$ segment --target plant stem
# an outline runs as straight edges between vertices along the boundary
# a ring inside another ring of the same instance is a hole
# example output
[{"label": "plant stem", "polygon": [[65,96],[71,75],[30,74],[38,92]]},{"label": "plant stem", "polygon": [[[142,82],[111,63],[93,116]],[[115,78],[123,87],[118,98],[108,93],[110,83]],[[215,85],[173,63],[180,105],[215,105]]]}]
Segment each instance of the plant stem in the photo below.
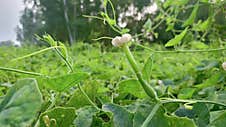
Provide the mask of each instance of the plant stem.
[{"label": "plant stem", "polygon": [[191,100],[177,99],[165,98],[161,98],[161,103],[165,104],[170,103],[192,103],[190,104],[195,103],[206,103],[219,105],[225,107],[226,107],[226,104],[219,102],[214,101],[202,100]]},{"label": "plant stem", "polygon": [[7,71],[9,71],[19,73],[31,75],[36,76],[43,76],[48,77],[46,75],[39,73],[32,72],[20,70],[11,68],[0,67],[0,70]]},{"label": "plant stem", "polygon": [[152,98],[156,101],[159,101],[159,99],[154,89],[149,85],[147,83],[143,78],[141,72],[139,70],[135,60],[128,46],[126,44],[125,46],[124,44],[123,49],[130,64],[137,77],[138,80],[142,86],[147,95]]},{"label": "plant stem", "polygon": [[209,52],[213,52],[222,51],[226,50],[226,47],[224,48],[211,49],[203,50],[183,50],[169,51],[156,51],[151,49],[151,48],[144,46],[140,44],[135,44],[138,46],[145,49],[150,51],[154,53],[196,53]]},{"label": "plant stem", "polygon": [[149,124],[152,119],[158,110],[161,104],[159,103],[157,103],[154,107],[149,115],[143,123],[141,127],[148,127]]},{"label": "plant stem", "polygon": [[101,110],[89,97],[81,86],[79,82],[78,87],[79,89],[82,93],[87,99],[91,105],[95,107],[97,110]]},{"label": "plant stem", "polygon": [[[81,92],[86,98],[92,106],[93,106],[98,110],[100,110],[96,104],[91,100],[84,90],[80,84],[79,82],[78,87]],[[73,68],[68,60],[64,57],[63,56],[60,51],[56,49],[57,54],[59,54],[59,55],[64,61],[70,70],[70,73],[74,72]]]}]

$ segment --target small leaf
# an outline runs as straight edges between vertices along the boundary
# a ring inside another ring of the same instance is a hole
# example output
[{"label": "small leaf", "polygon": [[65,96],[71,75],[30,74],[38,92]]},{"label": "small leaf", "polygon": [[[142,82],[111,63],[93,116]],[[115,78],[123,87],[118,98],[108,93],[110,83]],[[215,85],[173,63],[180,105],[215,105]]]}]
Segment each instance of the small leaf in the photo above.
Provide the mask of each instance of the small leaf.
[{"label": "small leaf", "polygon": [[152,27],[152,23],[150,19],[149,18],[143,26],[143,30],[144,28],[145,32],[150,32]]},{"label": "small leaf", "polygon": [[143,76],[146,81],[150,82],[151,73],[152,73],[153,60],[152,56],[150,57],[149,57],[145,63],[143,68],[142,71]]},{"label": "small leaf", "polygon": [[65,75],[52,78],[40,78],[39,81],[43,88],[44,87],[45,87],[49,89],[54,90],[61,92],[65,90],[86,79],[90,76],[89,75],[88,73],[84,73],[80,72],[82,73],[77,73],[69,74]]},{"label": "small leaf", "polygon": [[35,79],[24,79],[16,82],[16,84],[11,88],[10,89],[4,98],[0,105],[0,126],[3,127],[22,127],[31,126],[31,125],[33,121],[36,117],[38,112],[41,108],[42,100],[42,96],[39,90],[37,83]]},{"label": "small leaf", "polygon": [[193,41],[191,42],[190,43],[192,48],[195,49],[206,49],[210,47],[204,43],[200,41]]},{"label": "small leaf", "polygon": [[94,115],[99,111],[94,107],[84,107],[78,110],[77,111],[77,116],[75,120],[74,121],[74,125],[76,125],[76,127],[91,127],[93,120]]},{"label": "small leaf", "polygon": [[109,111],[113,113],[113,117],[114,127],[132,127],[133,125],[133,117],[132,113],[129,112],[122,107],[118,105],[114,104],[107,104],[103,105],[103,110],[108,112]]},{"label": "small leaf", "polygon": [[195,20],[198,10],[199,6],[199,3],[197,3],[194,8],[191,14],[188,19],[184,22],[183,27],[185,27],[193,24]]},{"label": "small leaf", "polygon": [[172,39],[165,44],[165,47],[175,46],[175,45],[179,44],[186,34],[188,29],[188,28],[188,26],[185,30],[178,35],[177,35]]},{"label": "small leaf", "polygon": [[210,27],[211,23],[211,18],[209,18],[203,22],[199,21],[193,28],[198,31],[205,31]]},{"label": "small leaf", "polygon": [[195,92],[195,88],[185,88],[181,89],[178,95],[178,98],[181,99],[188,99],[192,98],[193,93]]},{"label": "small leaf", "polygon": [[68,59],[68,52],[66,47],[62,42],[58,42],[59,44],[59,46],[63,47],[60,49],[56,49],[59,50],[60,52],[67,61]]},{"label": "small leaf", "polygon": [[[51,125],[52,123],[52,126],[59,127],[68,127],[72,125],[73,121],[75,118],[76,117],[75,110],[74,108],[57,107],[52,109],[44,113],[40,116],[40,125],[41,127],[45,127],[46,125],[45,121],[48,121],[49,121]],[[46,120],[45,116],[49,117],[46,119],[48,120]]]},{"label": "small leaf", "polygon": [[219,64],[219,62],[214,60],[205,60],[201,61],[201,64],[196,67],[196,71],[205,71],[213,68],[218,66]]},{"label": "small leaf", "polygon": [[119,82],[118,86],[118,90],[120,94],[126,94],[124,93],[128,94],[129,93],[137,97],[142,98],[146,97],[146,95],[144,91],[139,82],[135,79],[129,79],[127,80],[126,80]]}]

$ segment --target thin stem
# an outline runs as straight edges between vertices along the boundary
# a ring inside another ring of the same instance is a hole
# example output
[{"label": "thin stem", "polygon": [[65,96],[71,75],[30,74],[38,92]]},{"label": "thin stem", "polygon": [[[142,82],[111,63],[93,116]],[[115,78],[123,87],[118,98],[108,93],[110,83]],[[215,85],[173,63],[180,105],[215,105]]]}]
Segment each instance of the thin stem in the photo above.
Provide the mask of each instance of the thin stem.
[{"label": "thin stem", "polygon": [[110,37],[102,37],[94,39],[91,40],[98,41],[104,39],[112,40],[114,38]]},{"label": "thin stem", "polygon": [[158,51],[152,50],[152,49],[147,47],[140,44],[134,44],[140,47],[155,53],[197,53],[212,52],[222,51],[226,50],[226,47],[224,48],[211,49],[203,50],[183,50],[169,51]]},{"label": "thin stem", "polygon": [[79,89],[89,102],[92,106],[94,106],[97,110],[101,110],[89,97],[81,86],[79,82],[78,87]]},{"label": "thin stem", "polygon": [[37,55],[46,51],[53,49],[62,48],[62,46],[54,46],[50,47],[40,50],[36,52],[34,52],[30,54],[17,58],[16,58],[10,61],[22,60],[20,59],[22,59],[36,55]]},{"label": "thin stem", "polygon": [[159,99],[154,89],[148,84],[147,83],[143,78],[141,73],[138,68],[137,64],[128,46],[126,44],[125,46],[124,44],[123,49],[130,64],[137,77],[138,80],[142,86],[147,95],[152,98],[156,101],[159,101]]},{"label": "thin stem", "polygon": [[96,16],[84,15],[82,16],[86,18],[91,18],[100,20],[104,21],[104,19],[100,17]]},{"label": "thin stem", "polygon": [[148,127],[149,124],[152,119],[158,110],[160,106],[160,103],[157,103],[154,107],[149,115],[143,123],[141,127]]},{"label": "thin stem", "polygon": [[[94,106],[97,110],[100,110],[98,107],[89,97],[81,86],[79,82],[78,87],[79,89],[89,102],[90,104]],[[59,50],[56,50],[57,52],[64,61],[70,70],[71,73],[74,72],[74,71],[69,61],[61,54]]]},{"label": "thin stem", "polygon": [[11,68],[0,67],[0,70],[5,71],[9,71],[19,73],[31,75],[36,76],[42,76],[49,77],[45,75],[44,74],[32,72],[20,70]]},{"label": "thin stem", "polygon": [[61,52],[57,49],[54,50],[57,52],[57,53],[63,60],[67,66],[70,70],[72,72],[73,72],[73,68],[69,61],[68,62],[67,58],[64,57]]},{"label": "thin stem", "polygon": [[112,2],[110,1],[112,0],[108,0],[108,2],[109,2],[112,9],[113,17],[114,20],[116,20],[116,15],[114,7]]},{"label": "thin stem", "polygon": [[199,103],[197,102],[202,103],[207,103],[214,104],[226,107],[226,104],[214,101],[202,100],[189,100],[177,99],[165,98],[161,98],[161,103],[165,104],[170,103],[192,103],[190,104],[195,103]]}]

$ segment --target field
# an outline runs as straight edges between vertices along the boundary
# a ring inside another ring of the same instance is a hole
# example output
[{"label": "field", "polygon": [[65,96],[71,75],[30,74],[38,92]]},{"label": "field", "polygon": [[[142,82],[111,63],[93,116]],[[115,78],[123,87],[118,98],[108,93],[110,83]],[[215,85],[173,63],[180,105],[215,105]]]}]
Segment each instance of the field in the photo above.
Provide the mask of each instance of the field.
[{"label": "field", "polygon": [[1,43],[0,50],[0,127],[225,127],[226,123],[226,20],[226,1],[218,0],[156,0],[152,1],[146,0],[94,0],[61,0],[57,1],[37,0],[24,0],[25,7],[20,20],[20,24],[17,28],[17,39],[22,43],[21,47],[8,46],[8,42]]},{"label": "field", "polygon": [[[68,53],[73,64],[73,70],[76,70],[72,74],[68,74],[68,69],[66,64],[51,50],[33,56],[18,60],[14,59],[45,48],[44,46],[39,48],[31,46],[26,48],[12,47],[0,47],[1,54],[0,63],[0,67],[11,68],[38,73],[49,76],[48,78],[40,76],[33,76],[29,74],[19,73],[9,70],[0,72],[1,92],[2,97],[6,94],[6,96],[11,96],[7,102],[11,109],[9,110],[1,107],[1,118],[5,111],[9,113],[12,109],[14,113],[8,116],[16,122],[19,118],[24,122],[15,124],[25,124],[33,121],[33,127],[39,118],[40,126],[53,126],[66,127],[71,126],[86,127],[91,126],[95,127],[106,126],[111,126],[128,127],[132,125],[131,121],[134,121],[135,126],[140,126],[151,110],[154,103],[149,101],[147,96],[137,80],[126,58],[121,49],[114,48],[102,49],[101,45],[97,43],[92,45],[79,43],[68,49]],[[222,126],[225,121],[225,98],[226,94],[225,83],[226,74],[221,65],[225,55],[223,51],[203,52],[176,53],[165,49],[163,46],[155,44],[149,47],[157,51],[170,51],[170,52],[159,52],[154,53],[137,46],[132,46],[132,51],[138,63],[138,67],[141,68],[143,74],[149,85],[153,86],[158,95],[163,101],[164,111],[160,108],[152,120],[153,126],[158,125],[158,123],[164,121],[161,126],[171,126],[173,124],[178,127],[182,125],[187,127],[196,126]],[[21,83],[18,82],[23,82],[25,86],[19,89],[14,93],[6,93],[7,89],[12,89]],[[38,82],[38,86],[41,91],[34,92],[35,90],[31,85],[35,78]],[[85,92],[91,100],[89,101],[77,87],[79,82]],[[31,108],[33,112],[22,112],[24,106]],[[37,97],[42,93],[43,100]],[[71,79],[74,75],[80,78]],[[90,101],[95,102],[94,107]],[[19,79],[29,78],[24,81]],[[179,120],[184,122],[174,123]],[[22,96],[16,96],[21,92]],[[21,109],[16,111],[15,107]],[[2,98],[2,103],[6,100]],[[71,82],[72,80],[72,84],[65,84]],[[96,110],[95,106],[99,107]],[[34,106],[35,103],[39,105]],[[16,86],[11,84],[17,84]],[[146,104],[150,104],[150,107]]]}]

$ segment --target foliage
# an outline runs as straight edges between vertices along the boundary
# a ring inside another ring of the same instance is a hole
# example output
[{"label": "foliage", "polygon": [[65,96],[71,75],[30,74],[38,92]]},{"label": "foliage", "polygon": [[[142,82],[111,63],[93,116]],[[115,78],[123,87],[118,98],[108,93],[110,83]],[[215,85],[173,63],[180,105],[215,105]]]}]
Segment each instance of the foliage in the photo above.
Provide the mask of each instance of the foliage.
[{"label": "foliage", "polygon": [[[183,42],[193,36],[192,25],[195,21],[199,3],[196,3],[193,11],[184,24],[180,24],[182,31],[176,33],[165,46],[152,44],[147,46],[142,45],[135,42],[125,42],[120,48],[102,49],[99,43],[91,45],[82,43],[68,48],[61,42],[56,40],[51,36],[47,34],[37,38],[47,43],[48,47],[44,49],[41,48],[27,47],[26,50],[19,48],[11,48],[10,52],[6,52],[9,47],[1,47],[0,67],[1,73],[0,82],[0,116],[0,125],[5,126],[34,126],[49,127],[53,126],[66,127],[70,126],[85,127],[170,127],[176,126],[195,127],[221,127],[226,121],[226,104],[225,99],[226,91],[225,84],[226,74],[221,65],[225,59],[225,41],[221,39],[220,31],[216,30],[219,36],[215,36],[219,43],[212,43],[208,44],[209,49],[205,47],[207,45],[198,40],[190,45]],[[130,29],[118,27],[116,17],[117,13],[113,5],[114,1],[104,0],[104,11],[97,16],[90,16],[86,15],[85,17],[94,18],[104,21],[114,31],[121,36],[130,31]],[[163,8],[170,8],[181,7],[185,5],[190,4],[188,0],[175,2],[168,0],[163,4]],[[168,29],[174,32],[174,28],[169,26],[176,25],[177,21],[169,19]],[[145,24],[144,28],[148,29],[152,24],[150,20]],[[112,37],[103,37],[100,39],[112,39]],[[177,10],[173,10],[173,15],[178,14]],[[174,47],[172,51],[164,47]],[[203,0],[199,2],[206,3],[213,4]],[[20,78],[26,78],[22,80],[17,80]],[[222,1],[217,1],[217,5]],[[119,51],[124,51],[124,55]],[[153,29],[147,30],[151,32]],[[55,52],[47,52],[51,50]]]}]

